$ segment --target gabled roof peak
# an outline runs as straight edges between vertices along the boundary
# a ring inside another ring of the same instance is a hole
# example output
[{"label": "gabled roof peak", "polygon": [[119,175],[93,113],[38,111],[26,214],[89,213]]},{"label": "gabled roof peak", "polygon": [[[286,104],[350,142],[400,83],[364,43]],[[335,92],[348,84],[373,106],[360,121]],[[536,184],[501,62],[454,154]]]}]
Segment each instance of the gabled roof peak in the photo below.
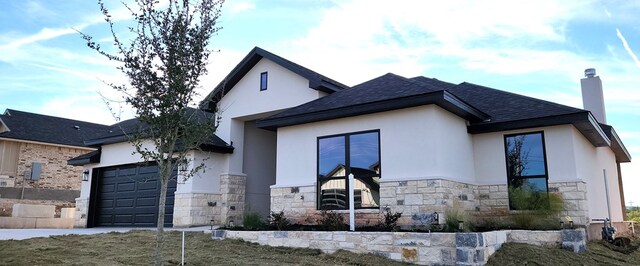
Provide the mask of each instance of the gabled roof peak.
[{"label": "gabled roof peak", "polygon": [[242,79],[263,57],[309,80],[309,88],[329,93],[331,93],[345,89],[350,87],[318,73],[256,46],[246,55],[243,59],[205,98],[200,104],[200,108],[206,108],[209,101],[218,101]]}]

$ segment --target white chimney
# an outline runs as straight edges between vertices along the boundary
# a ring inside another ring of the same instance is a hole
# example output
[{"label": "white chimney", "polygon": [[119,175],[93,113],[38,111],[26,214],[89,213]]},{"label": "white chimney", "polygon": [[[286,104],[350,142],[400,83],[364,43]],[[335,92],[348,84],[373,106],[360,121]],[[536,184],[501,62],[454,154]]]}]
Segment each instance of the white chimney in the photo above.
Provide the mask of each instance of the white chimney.
[{"label": "white chimney", "polygon": [[596,76],[596,72],[594,68],[585,69],[585,78],[581,78],[581,85],[583,104],[583,108],[591,112],[598,122],[606,124],[606,115],[605,111],[603,93],[602,82],[599,76]]}]

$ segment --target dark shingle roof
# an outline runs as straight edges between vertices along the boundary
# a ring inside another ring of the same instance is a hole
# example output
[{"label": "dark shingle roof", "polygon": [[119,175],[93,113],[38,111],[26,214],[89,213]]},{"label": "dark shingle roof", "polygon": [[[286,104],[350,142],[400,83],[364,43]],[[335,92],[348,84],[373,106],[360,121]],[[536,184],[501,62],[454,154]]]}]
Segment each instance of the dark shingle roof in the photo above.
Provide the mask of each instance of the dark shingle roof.
[{"label": "dark shingle roof", "polygon": [[504,91],[465,82],[447,89],[448,91],[491,116],[491,120],[483,123],[493,123],[558,115],[585,112],[584,110],[555,103]]},{"label": "dark shingle roof", "polygon": [[10,131],[0,133],[0,138],[4,138],[31,141],[74,146],[85,146],[84,139],[94,138],[107,132],[108,126],[104,125],[63,118],[32,113],[15,110],[11,109],[7,109],[3,115],[0,115],[0,119],[7,127]]},{"label": "dark shingle roof", "polygon": [[[91,146],[97,146],[128,141],[127,134],[131,134],[137,132],[143,132],[146,125],[140,122],[138,118],[126,120],[110,126],[109,127],[106,133],[102,134],[91,139],[86,139],[85,144]],[[212,135],[208,141],[204,143],[202,148],[206,150],[225,153],[231,153],[234,148],[216,135]],[[215,114],[192,108],[188,108],[187,115],[195,115],[194,117],[198,120],[208,120],[215,119],[214,115]]]},{"label": "dark shingle roof", "polygon": [[544,117],[581,113],[587,112],[584,110],[525,96],[464,82],[458,85],[431,78],[417,77],[409,79],[389,73],[345,90],[323,97],[319,99],[290,109],[265,119],[261,122],[295,116],[301,116],[333,109],[348,108],[356,105],[422,96],[432,93],[445,91],[454,96],[459,100],[486,115],[485,119],[472,121],[472,124],[482,125]]},{"label": "dark shingle roof", "polygon": [[469,121],[467,131],[473,134],[566,124],[573,124],[594,146],[608,146],[612,144],[603,129],[588,111],[534,98],[477,85],[465,82],[457,85],[435,79],[423,77],[407,78],[392,74],[387,74],[353,87],[292,108],[270,117],[257,121],[258,126],[267,129],[365,114],[429,104],[435,104]]},{"label": "dark shingle roof", "polygon": [[290,109],[270,117],[267,119],[272,119],[298,115],[335,109],[346,108],[350,108],[356,105],[366,104],[407,97],[414,97],[440,91],[454,84],[444,82],[434,79],[429,79],[430,82],[418,82],[390,73],[357,85],[352,88],[343,90],[330,95]]},{"label": "dark shingle roof", "polygon": [[258,47],[254,47],[236,67],[216,86],[212,92],[207,95],[200,105],[201,108],[210,108],[207,104],[212,101],[214,102],[219,100],[243,78],[261,59],[265,58],[309,80],[309,88],[331,93],[342,90],[349,87],[343,84],[318,73],[279,56]]}]

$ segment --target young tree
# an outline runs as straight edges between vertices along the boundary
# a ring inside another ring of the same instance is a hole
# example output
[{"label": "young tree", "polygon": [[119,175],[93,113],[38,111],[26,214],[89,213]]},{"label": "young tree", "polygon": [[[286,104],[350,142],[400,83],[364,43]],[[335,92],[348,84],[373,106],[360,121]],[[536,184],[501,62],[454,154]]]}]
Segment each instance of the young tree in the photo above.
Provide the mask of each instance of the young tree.
[{"label": "young tree", "polygon": [[[200,77],[206,73],[206,65],[210,51],[207,47],[210,39],[220,28],[216,25],[223,0],[170,0],[163,6],[156,0],[135,0],[135,6],[124,5],[132,14],[135,25],[128,30],[135,36],[130,40],[125,40],[119,37],[114,28],[114,22],[110,13],[103,1],[99,0],[98,4],[111,31],[116,52],[112,53],[103,48],[88,35],[81,33],[89,47],[109,59],[120,63],[118,69],[128,77],[129,84],[108,84],[114,89],[122,93],[126,103],[132,106],[142,126],[133,132],[127,132],[130,141],[145,162],[156,162],[159,169],[160,191],[155,254],[155,265],[163,264],[162,254],[167,183],[173,178],[172,174],[180,164],[189,163],[188,151],[197,149],[211,139],[218,120],[214,115],[188,107],[193,103]],[[200,164],[187,173],[187,177],[202,169],[204,165]]]}]

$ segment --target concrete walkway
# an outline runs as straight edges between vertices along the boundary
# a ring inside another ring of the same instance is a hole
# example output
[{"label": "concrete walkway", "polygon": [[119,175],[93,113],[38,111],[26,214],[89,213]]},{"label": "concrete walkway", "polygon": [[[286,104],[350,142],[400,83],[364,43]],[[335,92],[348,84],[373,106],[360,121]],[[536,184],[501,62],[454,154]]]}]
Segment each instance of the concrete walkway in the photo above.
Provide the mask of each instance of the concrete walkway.
[{"label": "concrete walkway", "polygon": [[[72,234],[83,235],[96,234],[112,232],[127,232],[133,230],[156,230],[156,228],[115,228],[85,228],[63,229],[0,229],[0,240],[6,240],[13,239],[18,240],[41,237],[48,237],[54,235],[68,235]],[[176,231],[199,232],[205,232],[203,233],[211,232],[210,226],[200,226],[202,227],[182,228],[166,228],[165,231]]]}]

